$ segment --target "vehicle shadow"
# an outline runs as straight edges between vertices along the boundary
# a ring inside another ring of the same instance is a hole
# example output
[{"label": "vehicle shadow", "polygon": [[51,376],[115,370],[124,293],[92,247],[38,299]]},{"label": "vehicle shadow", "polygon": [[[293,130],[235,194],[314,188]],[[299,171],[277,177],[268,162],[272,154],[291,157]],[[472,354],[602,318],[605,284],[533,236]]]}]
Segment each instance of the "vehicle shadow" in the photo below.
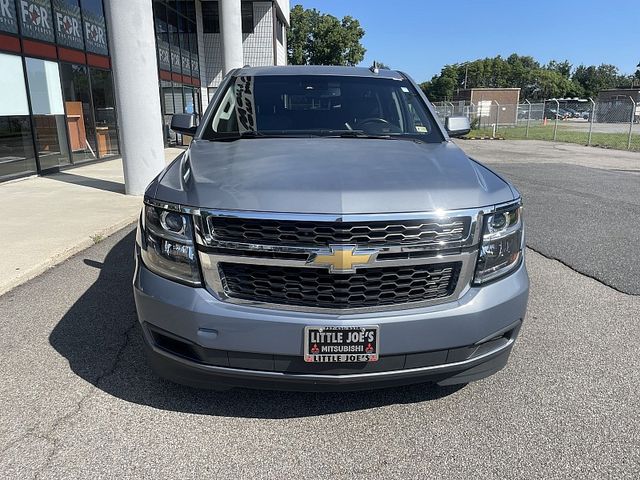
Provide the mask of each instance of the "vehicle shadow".
[{"label": "vehicle shadow", "polygon": [[264,391],[239,389],[223,392],[194,389],[178,385],[155,376],[146,363],[140,329],[136,314],[131,284],[134,262],[133,258],[134,232],[130,232],[110,249],[102,262],[85,258],[83,268],[99,268],[100,272],[96,281],[75,303],[62,318],[50,335],[49,340],[54,349],[67,359],[73,372],[105,392],[123,400],[160,409],[206,415],[278,419],[313,416],[366,409],[395,404],[406,404],[438,399],[458,391],[461,387],[440,387],[426,384],[372,391],[341,393],[311,393]]}]

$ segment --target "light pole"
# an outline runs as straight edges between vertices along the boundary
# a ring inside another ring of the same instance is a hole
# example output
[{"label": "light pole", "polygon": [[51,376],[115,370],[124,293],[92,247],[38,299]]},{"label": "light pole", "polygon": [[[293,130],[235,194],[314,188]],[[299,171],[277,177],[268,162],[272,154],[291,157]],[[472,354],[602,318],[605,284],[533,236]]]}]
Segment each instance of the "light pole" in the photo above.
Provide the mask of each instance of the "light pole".
[{"label": "light pole", "polygon": [[465,67],[465,73],[463,85],[463,89],[467,89],[468,72],[468,68],[469,62],[465,62],[460,66],[464,65]]},{"label": "light pole", "polygon": [[[456,64],[456,68],[460,67],[465,66],[465,74],[463,84],[463,89],[466,90],[467,88],[468,70],[468,66],[469,62],[468,61],[460,64]],[[457,92],[458,94],[459,92],[459,85],[458,83]],[[457,73],[456,71],[456,75],[457,77]]]}]

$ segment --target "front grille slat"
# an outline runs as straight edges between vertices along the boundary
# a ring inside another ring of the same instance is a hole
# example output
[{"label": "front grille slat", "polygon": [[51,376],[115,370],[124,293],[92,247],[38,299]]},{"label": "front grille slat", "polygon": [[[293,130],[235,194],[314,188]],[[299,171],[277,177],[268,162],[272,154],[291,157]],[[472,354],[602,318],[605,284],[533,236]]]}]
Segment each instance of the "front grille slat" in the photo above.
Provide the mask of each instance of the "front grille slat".
[{"label": "front grille slat", "polygon": [[207,225],[212,240],[217,241],[258,244],[263,245],[288,245],[306,247],[324,247],[337,244],[356,244],[360,246],[442,244],[464,241],[468,237],[471,221],[469,217],[450,218],[434,221],[409,220],[389,222],[316,222],[292,220],[252,219],[213,216],[206,217]]},{"label": "front grille slat", "polygon": [[438,264],[367,268],[352,274],[334,274],[322,269],[318,269],[227,263],[219,264],[220,275],[225,292],[229,297],[265,303],[339,309],[373,307],[434,300],[453,295],[461,268],[460,262]]}]

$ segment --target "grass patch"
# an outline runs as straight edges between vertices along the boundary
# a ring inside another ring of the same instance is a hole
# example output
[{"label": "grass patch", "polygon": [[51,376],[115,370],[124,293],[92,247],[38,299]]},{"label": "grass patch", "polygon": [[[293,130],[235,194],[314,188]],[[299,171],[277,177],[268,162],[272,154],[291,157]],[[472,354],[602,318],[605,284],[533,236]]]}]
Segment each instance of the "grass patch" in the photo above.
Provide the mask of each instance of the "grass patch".
[{"label": "grass patch", "polygon": [[105,237],[104,236],[99,234],[94,234],[96,235],[91,235],[90,237],[94,244],[97,244],[104,240]]},{"label": "grass patch", "polygon": [[[530,126],[528,136],[526,134],[526,127],[522,126],[514,127],[502,127],[497,130],[496,136],[507,139],[521,139],[542,140],[553,141],[553,125],[545,126]],[[597,146],[616,149],[628,150],[628,133],[610,133],[592,132],[591,146]],[[571,130],[571,128],[566,126],[558,126],[556,141],[583,145],[587,145],[588,141],[588,132]],[[492,136],[492,128],[482,129],[472,130],[468,135],[468,137]],[[631,147],[631,151],[640,151],[640,134],[632,134]]]}]

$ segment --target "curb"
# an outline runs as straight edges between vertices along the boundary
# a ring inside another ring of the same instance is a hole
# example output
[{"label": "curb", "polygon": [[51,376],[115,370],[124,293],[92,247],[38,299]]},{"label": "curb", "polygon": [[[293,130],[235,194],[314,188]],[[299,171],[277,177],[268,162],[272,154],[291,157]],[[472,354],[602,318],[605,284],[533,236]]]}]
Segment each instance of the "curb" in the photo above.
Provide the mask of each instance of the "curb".
[{"label": "curb", "polygon": [[463,137],[464,140],[506,140],[504,139],[506,138],[502,137],[482,136],[480,137]]},{"label": "curb", "polygon": [[[76,254],[98,243],[90,237],[80,241],[71,247],[61,250],[55,253],[41,263],[26,270],[19,275],[0,285],[0,297],[19,286],[31,280],[66,260]],[[137,220],[139,214],[136,213],[114,224],[95,232],[92,236],[98,236],[106,238],[133,223]]]}]

